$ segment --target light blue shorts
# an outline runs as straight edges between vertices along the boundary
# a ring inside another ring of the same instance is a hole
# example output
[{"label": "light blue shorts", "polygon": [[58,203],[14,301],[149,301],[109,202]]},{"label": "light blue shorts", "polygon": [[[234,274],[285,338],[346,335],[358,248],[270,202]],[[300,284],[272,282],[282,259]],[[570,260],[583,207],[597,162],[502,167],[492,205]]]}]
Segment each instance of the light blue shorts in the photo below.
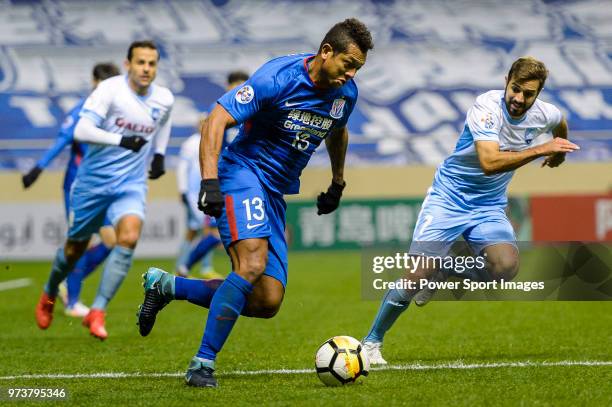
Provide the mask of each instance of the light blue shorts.
[{"label": "light blue shorts", "polygon": [[103,226],[107,217],[114,227],[122,217],[128,215],[135,215],[144,220],[146,207],[145,201],[147,189],[146,184],[131,184],[109,194],[95,193],[85,187],[81,188],[77,186],[72,188],[70,199],[70,209],[68,223],[68,239],[78,241],[87,240]]},{"label": "light blue shorts", "polygon": [[431,188],[422,205],[414,230],[412,243],[410,249],[410,254],[423,254],[431,256],[445,256],[449,251],[453,243],[461,236],[468,242],[474,253],[478,255],[487,246],[498,243],[509,243],[516,246],[516,239],[513,228],[506,215],[503,207],[497,206],[489,206],[466,208],[457,204],[447,197]]},{"label": "light blue shorts", "polygon": [[198,198],[198,194],[188,194],[188,204],[185,204],[186,214],[186,218],[187,228],[190,230],[200,231],[204,227],[217,227],[217,224],[215,218],[204,214],[197,206]]}]

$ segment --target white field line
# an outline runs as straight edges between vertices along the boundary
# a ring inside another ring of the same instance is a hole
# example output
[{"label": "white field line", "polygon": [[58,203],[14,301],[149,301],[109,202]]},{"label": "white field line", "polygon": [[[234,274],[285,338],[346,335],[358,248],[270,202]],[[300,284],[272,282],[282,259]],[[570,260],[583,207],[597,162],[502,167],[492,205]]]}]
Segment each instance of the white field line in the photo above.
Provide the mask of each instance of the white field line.
[{"label": "white field line", "polygon": [[[373,371],[396,370],[404,371],[425,370],[462,369],[512,368],[531,367],[555,367],[578,366],[612,366],[612,361],[576,361],[569,360],[565,361],[523,361],[488,363],[465,363],[460,361],[437,364],[419,364],[393,365],[374,367],[369,370]],[[33,379],[96,379],[149,378],[178,377],[184,376],[184,372],[169,373],[115,372],[100,372],[102,373],[50,374],[35,374],[0,376],[0,380]],[[219,377],[234,376],[267,375],[314,374],[315,369],[277,369],[275,370],[240,370],[220,372],[216,375]]]},{"label": "white field line", "polygon": [[30,285],[32,284],[32,280],[28,278],[24,278],[20,279],[11,280],[0,282],[0,291],[4,291],[12,289],[25,287]]}]

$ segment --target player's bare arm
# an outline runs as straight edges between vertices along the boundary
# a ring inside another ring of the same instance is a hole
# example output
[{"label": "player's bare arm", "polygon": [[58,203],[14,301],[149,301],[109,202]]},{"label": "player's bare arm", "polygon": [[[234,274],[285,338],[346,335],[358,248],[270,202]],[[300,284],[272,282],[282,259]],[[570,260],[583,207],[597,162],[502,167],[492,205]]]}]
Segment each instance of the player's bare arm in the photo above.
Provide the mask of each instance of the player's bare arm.
[{"label": "player's bare arm", "polygon": [[565,153],[572,152],[579,149],[579,146],[564,138],[558,137],[554,137],[551,141],[519,152],[509,151],[500,151],[499,144],[495,141],[476,141],[475,144],[480,165],[486,175],[493,175],[498,173],[512,171],[532,161],[537,158],[545,156],[550,156],[557,153]]},{"label": "player's bare arm", "polygon": [[325,139],[326,147],[330,158],[332,173],[332,181],[343,186],[344,182],[343,174],[344,172],[344,166],[349,137],[347,127],[342,127],[344,128],[334,130],[330,136]]},{"label": "player's bare arm", "polygon": [[[541,165],[542,167],[547,166],[551,168],[555,168],[562,164],[565,160],[565,153],[556,153],[546,158]],[[568,135],[568,126],[567,122],[565,118],[563,118],[558,126],[554,129],[552,133],[555,138],[567,139]]]},{"label": "player's bare arm", "polygon": [[237,125],[236,121],[221,105],[217,104],[202,126],[200,146],[200,164],[202,179],[218,179],[218,174],[217,166],[225,129]]},{"label": "player's bare arm", "polygon": [[334,211],[339,205],[343,190],[346,185],[343,177],[345,157],[348,144],[348,132],[345,126],[339,129],[333,130],[332,134],[325,139],[326,145],[330,159],[332,171],[332,181],[327,191],[318,195],[317,202],[317,215],[328,214]]}]

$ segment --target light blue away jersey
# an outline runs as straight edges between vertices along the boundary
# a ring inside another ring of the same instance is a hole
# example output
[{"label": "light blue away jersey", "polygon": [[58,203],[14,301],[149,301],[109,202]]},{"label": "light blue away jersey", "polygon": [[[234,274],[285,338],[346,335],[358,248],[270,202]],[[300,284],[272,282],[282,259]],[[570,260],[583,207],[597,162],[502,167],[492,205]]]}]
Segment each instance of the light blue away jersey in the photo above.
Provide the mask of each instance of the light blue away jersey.
[{"label": "light blue away jersey", "polygon": [[307,64],[314,56],[310,54],[299,54],[281,57],[271,60],[256,71],[244,85],[231,90],[221,97],[218,101],[239,124],[243,123],[237,137],[223,152],[219,167],[223,171],[224,161],[235,162],[249,167],[254,171],[263,185],[271,191],[283,194],[295,194],[299,192],[299,176],[317,147],[335,129],[344,127],[355,105],[358,94],[356,85],[352,79],[339,88],[322,90],[316,87],[308,73]]},{"label": "light blue away jersey", "polygon": [[480,165],[475,147],[475,141],[496,141],[501,151],[520,151],[549,140],[551,131],[562,121],[562,115],[558,108],[538,99],[521,119],[512,119],[507,112],[504,100],[504,90],[493,90],[479,96],[468,112],[463,130],[458,140],[455,150],[438,168],[434,178],[433,189],[449,197],[459,206],[469,208],[483,206],[505,206],[507,202],[507,187],[513,175],[513,171],[490,175],[485,175]]},{"label": "light blue away jersey", "polygon": [[[87,150],[84,160],[78,171],[76,182],[81,185],[85,185],[93,191],[114,190],[126,184],[137,183],[145,184],[146,162],[154,137],[168,137],[171,127],[170,115],[174,99],[173,95],[167,88],[153,84],[149,88],[149,93],[145,96],[139,96],[129,87],[126,76],[115,76],[100,83],[86,101],[81,112],[81,120],[90,119],[101,129],[125,136],[141,136],[149,141],[138,153],[118,146],[91,144]],[[165,151],[154,151],[163,155]]]}]

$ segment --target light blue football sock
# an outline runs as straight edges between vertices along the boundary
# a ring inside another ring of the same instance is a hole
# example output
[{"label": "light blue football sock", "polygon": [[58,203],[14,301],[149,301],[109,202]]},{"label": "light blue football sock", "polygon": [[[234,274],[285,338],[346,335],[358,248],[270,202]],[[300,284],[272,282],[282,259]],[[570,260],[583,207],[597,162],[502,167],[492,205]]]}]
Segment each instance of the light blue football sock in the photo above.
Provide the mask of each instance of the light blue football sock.
[{"label": "light blue football sock", "polygon": [[179,247],[179,251],[175,265],[175,270],[179,270],[180,266],[185,264],[188,260],[190,252],[192,248],[192,244],[193,242],[186,239],[184,239],[181,243]]},{"label": "light blue football sock", "polygon": [[363,342],[382,342],[385,334],[393,325],[397,319],[408,307],[411,300],[415,293],[409,292],[402,289],[393,289],[386,292],[371,329],[365,338]]},{"label": "light blue football sock", "polygon": [[212,268],[214,252],[214,250],[210,250],[203,258],[201,264],[201,271],[204,272]]},{"label": "light blue football sock", "polygon": [[231,272],[217,290],[213,298],[211,303],[204,334],[199,351],[196,356],[207,360],[214,361],[217,354],[222,348],[246,303],[247,297],[253,290],[252,284],[234,272]]},{"label": "light blue football sock", "polygon": [[63,248],[58,248],[47,283],[45,284],[44,291],[51,297],[56,297],[58,293],[59,289],[59,285],[67,276],[74,267],[74,264],[69,264],[65,257]]},{"label": "light blue football sock", "polygon": [[109,302],[114,296],[125,278],[131,266],[134,249],[124,247],[117,245],[113,249],[107,259],[98,291],[91,308],[105,310]]}]

